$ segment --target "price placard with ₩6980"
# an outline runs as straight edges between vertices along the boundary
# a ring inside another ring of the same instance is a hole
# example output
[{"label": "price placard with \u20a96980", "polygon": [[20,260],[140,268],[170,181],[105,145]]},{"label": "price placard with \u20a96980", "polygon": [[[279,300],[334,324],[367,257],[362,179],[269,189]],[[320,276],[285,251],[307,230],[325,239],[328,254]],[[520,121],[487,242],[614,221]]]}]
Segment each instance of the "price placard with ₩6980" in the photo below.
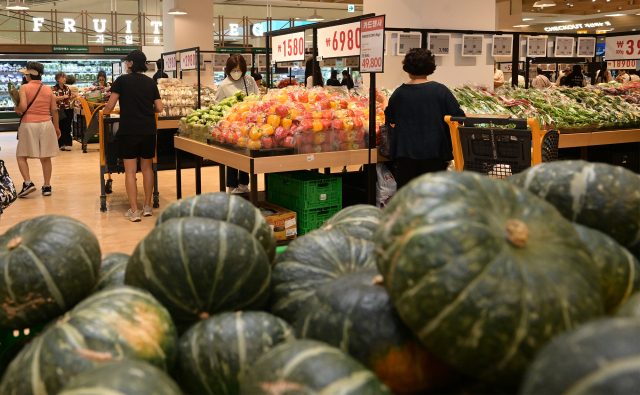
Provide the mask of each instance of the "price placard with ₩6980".
[{"label": "price placard with \u20a96980", "polygon": [[350,24],[339,25],[318,29],[317,35],[318,55],[324,58],[332,58],[345,57],[360,56],[360,48],[361,32],[360,22],[348,23]]}]

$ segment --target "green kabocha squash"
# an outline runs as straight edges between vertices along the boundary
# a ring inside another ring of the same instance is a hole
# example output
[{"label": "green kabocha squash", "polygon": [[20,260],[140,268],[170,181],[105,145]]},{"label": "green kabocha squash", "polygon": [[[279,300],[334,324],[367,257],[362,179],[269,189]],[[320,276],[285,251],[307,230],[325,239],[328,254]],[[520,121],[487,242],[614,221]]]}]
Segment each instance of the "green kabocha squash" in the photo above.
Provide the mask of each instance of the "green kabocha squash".
[{"label": "green kabocha squash", "polygon": [[129,358],[144,360],[164,370],[170,370],[175,362],[178,339],[176,329],[167,310],[147,292],[132,287],[122,286],[106,289],[91,296],[80,303],[71,311],[50,325],[27,345],[14,359],[9,366],[0,384],[0,395],[54,395],[72,378],[81,373],[89,370],[101,363]]},{"label": "green kabocha squash", "polygon": [[271,312],[292,324],[296,322],[297,314],[306,301],[313,296],[316,290],[331,281],[347,274],[369,268],[375,268],[374,245],[371,241],[356,239],[339,230],[331,229],[329,230],[316,230],[293,241],[284,252],[279,255],[274,266],[272,276],[272,287]]},{"label": "green kabocha squash", "polygon": [[167,373],[143,361],[131,360],[109,362],[98,366],[71,379],[57,395],[181,395],[182,391]]},{"label": "green kabocha squash", "polygon": [[96,292],[109,287],[124,285],[124,280],[126,268],[130,256],[123,253],[112,253],[105,256],[101,263],[99,278],[96,287]]},{"label": "green kabocha squash", "polygon": [[416,393],[445,384],[454,377],[450,368],[426,351],[400,319],[382,283],[382,277],[374,268],[365,271],[349,274],[335,280],[318,289],[314,297],[307,302],[300,312],[296,326],[296,337],[322,341],[347,353],[371,370],[395,393]]},{"label": "green kabocha squash", "polygon": [[322,229],[338,229],[343,231],[351,236],[362,239],[371,240],[380,223],[380,218],[383,212],[379,208],[369,205],[356,205],[345,208],[334,215],[322,226]]},{"label": "green kabocha squash", "polygon": [[256,309],[261,309],[268,301],[270,278],[270,263],[264,250],[253,236],[243,228],[226,222],[196,217],[190,217],[169,220],[156,227],[139,243],[129,261],[125,276],[125,284],[148,290],[168,309],[180,329],[219,312]]},{"label": "green kabocha squash", "polygon": [[[625,247],[637,246],[640,241],[640,176],[624,168],[600,163],[591,163],[583,161],[559,161],[540,164],[505,180],[530,191],[551,203],[567,218],[572,221],[600,231],[609,235]],[[632,251],[635,255],[638,251]]]},{"label": "green kabocha squash", "polygon": [[621,306],[616,315],[620,317],[631,317],[640,319],[640,291],[634,294]]},{"label": "green kabocha squash", "polygon": [[293,328],[284,321],[266,312],[229,312],[216,315],[196,324],[181,336],[179,347],[179,354],[176,376],[187,393],[220,395],[225,394],[239,394],[239,376],[242,371],[248,368],[263,354],[280,343],[294,340]]},{"label": "green kabocha squash", "polygon": [[372,395],[392,394],[386,386],[378,380],[374,373],[368,370],[350,356],[339,349],[318,341],[308,340],[299,340],[282,343],[260,357],[252,367],[241,376],[241,393],[256,395],[289,394],[304,395],[323,394],[359,395],[363,394]]},{"label": "green kabocha squash", "polygon": [[86,225],[72,218],[53,215],[47,215],[24,221],[12,227],[0,237],[0,299],[4,305],[0,309],[0,328],[23,329],[45,323],[65,313],[91,292],[98,278],[101,256],[99,243],[95,235]]},{"label": "green kabocha squash", "polygon": [[378,267],[385,280],[385,285],[400,316],[428,350],[461,372],[491,382],[499,382],[506,386],[515,385],[538,349],[553,336],[603,314],[603,301],[598,270],[587,249],[570,222],[563,218],[553,206],[530,193],[500,180],[471,172],[440,172],[419,177],[400,190],[383,212],[382,224],[375,236]]},{"label": "green kabocha squash", "polygon": [[622,395],[637,394],[640,387],[640,320],[625,318],[612,318],[599,320],[585,324],[574,330],[556,337],[540,351],[528,370],[522,385],[521,395],[555,394],[572,395],[582,394],[597,395]]},{"label": "green kabocha squash", "polygon": [[274,259],[276,254],[276,241],[275,236],[267,220],[255,206],[241,197],[220,192],[202,194],[179,200],[171,204],[164,209],[158,218],[156,225],[161,224],[172,218],[193,217],[200,217],[223,221],[242,227],[254,236],[263,247],[271,263]]},{"label": "green kabocha squash", "polygon": [[574,224],[575,229],[589,250],[600,271],[600,279],[603,290],[603,296],[605,304],[605,312],[609,313],[613,313],[628,299],[631,294],[640,290],[640,264],[637,259],[626,249],[609,236],[601,232],[578,224]]}]

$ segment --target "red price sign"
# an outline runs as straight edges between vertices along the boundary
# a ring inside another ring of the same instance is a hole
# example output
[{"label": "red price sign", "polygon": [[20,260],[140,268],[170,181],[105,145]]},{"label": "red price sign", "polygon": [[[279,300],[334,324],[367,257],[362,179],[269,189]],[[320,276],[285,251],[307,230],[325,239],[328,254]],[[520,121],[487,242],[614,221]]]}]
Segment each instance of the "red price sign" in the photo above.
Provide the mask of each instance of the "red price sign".
[{"label": "red price sign", "polygon": [[640,59],[640,35],[629,36],[606,37],[606,51],[605,56],[607,60],[635,60]]},{"label": "red price sign", "polygon": [[198,59],[196,53],[196,51],[188,51],[190,52],[185,52],[181,54],[181,69],[184,70],[189,70],[196,69],[198,65]]},{"label": "red price sign", "polygon": [[617,60],[615,61],[608,61],[607,64],[607,68],[610,70],[616,69],[620,70],[623,69],[627,69],[636,70],[636,66],[637,64],[636,60]]},{"label": "red price sign", "polygon": [[361,33],[360,64],[360,73],[383,73],[384,56],[385,24],[385,16],[381,16],[372,18],[361,20]]},{"label": "red price sign", "polygon": [[360,22],[353,23],[324,28],[318,30],[318,55],[324,58],[360,56],[360,49],[361,31]]},{"label": "red price sign", "polygon": [[164,58],[164,70],[167,71],[175,71],[176,69],[176,54],[172,54],[165,57]]},{"label": "red price sign", "polygon": [[272,60],[278,62],[305,61],[305,43],[304,32],[299,33],[295,33],[279,36],[274,36],[272,40]]}]

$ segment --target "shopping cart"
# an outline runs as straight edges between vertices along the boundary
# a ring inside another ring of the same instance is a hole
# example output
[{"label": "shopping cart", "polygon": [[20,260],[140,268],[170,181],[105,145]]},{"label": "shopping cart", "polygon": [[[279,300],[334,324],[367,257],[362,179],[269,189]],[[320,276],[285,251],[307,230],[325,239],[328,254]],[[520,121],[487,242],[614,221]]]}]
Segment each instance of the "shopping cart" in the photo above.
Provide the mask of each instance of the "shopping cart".
[{"label": "shopping cart", "polygon": [[82,149],[83,153],[87,153],[87,146],[90,139],[95,135],[99,133],[98,118],[98,112],[101,108],[105,106],[105,103],[98,103],[90,102],[83,98],[78,98],[81,104],[86,123],[85,122],[86,128],[82,132]]},{"label": "shopping cart", "polygon": [[456,117],[446,116],[445,120],[450,128],[456,170],[474,171],[498,178],[502,178],[519,173],[532,166],[545,162],[555,161],[558,157],[559,133],[554,130],[547,131],[540,129],[538,121],[532,118],[522,119],[483,117]]},{"label": "shopping cart", "polygon": [[[105,112],[101,109],[98,114],[100,157],[100,174],[101,184],[100,207],[100,212],[107,212],[106,194],[112,193],[112,182],[111,173],[121,174],[125,173],[124,164],[117,151],[117,131],[114,125],[119,122],[120,118],[105,118],[104,115],[115,114],[119,114],[119,110],[115,110],[111,112]],[[153,160],[154,182],[153,205],[154,209],[159,207],[159,199],[157,169],[157,149]],[[158,121],[158,116],[156,113],[156,124]],[[105,173],[109,179],[105,181]]]}]

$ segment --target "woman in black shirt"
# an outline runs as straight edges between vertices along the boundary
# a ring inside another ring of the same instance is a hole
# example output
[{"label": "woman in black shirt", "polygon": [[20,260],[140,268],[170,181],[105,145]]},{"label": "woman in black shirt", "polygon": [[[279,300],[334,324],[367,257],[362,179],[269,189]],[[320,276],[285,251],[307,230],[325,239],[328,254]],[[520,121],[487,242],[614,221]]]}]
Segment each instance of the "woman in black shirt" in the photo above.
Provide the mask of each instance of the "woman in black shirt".
[{"label": "woman in black shirt", "polygon": [[331,73],[331,77],[327,80],[326,85],[329,86],[340,86],[340,82],[337,78],[338,72],[337,70],[332,70]]},{"label": "woman in black shirt", "polygon": [[347,86],[348,89],[353,89],[354,87],[354,83],[352,78],[351,77],[351,76],[347,70],[343,70],[342,73],[343,77],[341,83],[342,86]]},{"label": "woman in black shirt", "polygon": [[445,85],[426,79],[436,70],[435,57],[428,49],[415,48],[410,50],[403,61],[403,70],[408,73],[410,81],[397,88],[389,100],[383,93],[377,93],[377,99],[384,106],[387,126],[395,125],[391,143],[391,159],[397,161],[396,181],[399,189],[415,178],[426,173],[446,170],[448,161],[453,159],[450,131],[444,119],[446,115],[457,116],[465,116],[454,96]]},{"label": "woman in black shirt", "polygon": [[582,72],[582,67],[579,65],[573,65],[573,72],[567,75],[565,83],[560,85],[565,85],[571,87],[581,87],[585,86],[585,78]]}]

